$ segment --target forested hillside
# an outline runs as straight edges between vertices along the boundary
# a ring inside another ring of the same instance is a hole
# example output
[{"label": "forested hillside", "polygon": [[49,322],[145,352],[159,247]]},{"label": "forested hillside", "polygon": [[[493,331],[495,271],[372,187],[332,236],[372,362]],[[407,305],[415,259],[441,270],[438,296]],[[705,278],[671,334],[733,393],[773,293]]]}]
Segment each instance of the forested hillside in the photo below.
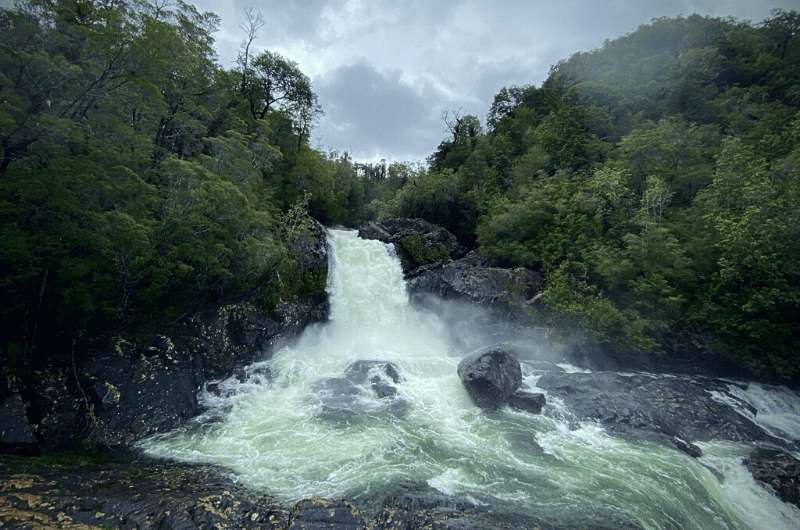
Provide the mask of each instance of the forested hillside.
[{"label": "forested hillside", "polygon": [[[320,109],[308,78],[289,60],[269,51],[256,54],[249,34],[233,69],[221,68],[212,48],[219,19],[188,4],[138,1],[102,2],[30,0],[13,9],[0,9],[0,241],[3,364],[12,368],[75,353],[87,338],[151,323],[168,323],[205,304],[249,296],[268,309],[278,302],[324,286],[324,278],[299,278],[286,243],[308,224],[308,213],[325,224],[355,224],[365,216],[363,201],[382,196],[385,167],[357,167],[345,156],[325,155],[309,147],[309,131]],[[249,28],[256,32],[263,23],[250,12]]]},{"label": "forested hillside", "polygon": [[540,314],[563,327],[565,322],[612,349],[666,355],[677,350],[721,353],[759,374],[794,377],[800,370],[800,13],[779,11],[760,25],[698,16],[657,20],[592,52],[579,53],[553,67],[544,85],[503,88],[495,97],[484,130],[476,116],[448,116],[451,134],[430,158],[430,171],[409,180],[393,200],[371,205],[384,216],[416,216],[443,225],[501,265],[542,269],[547,283]]}]

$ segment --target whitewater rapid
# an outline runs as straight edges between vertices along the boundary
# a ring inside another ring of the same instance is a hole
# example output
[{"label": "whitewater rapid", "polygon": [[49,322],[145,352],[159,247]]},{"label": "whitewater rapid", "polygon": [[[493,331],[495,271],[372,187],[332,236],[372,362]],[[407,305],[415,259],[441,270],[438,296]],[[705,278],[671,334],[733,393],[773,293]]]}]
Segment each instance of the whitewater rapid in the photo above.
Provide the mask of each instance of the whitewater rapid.
[{"label": "whitewater rapid", "polygon": [[[477,505],[488,505],[563,520],[615,520],[647,528],[800,528],[800,510],[777,499],[754,481],[742,463],[747,446],[718,442],[701,444],[705,455],[698,461],[670,448],[650,443],[635,443],[611,436],[597,424],[576,422],[558,399],[550,398],[541,416],[508,410],[486,415],[473,405],[456,375],[457,362],[465,353],[452,346],[445,324],[436,316],[411,306],[400,265],[391,246],[358,238],[355,231],[330,230],[328,291],[331,305],[330,322],[311,326],[293,343],[275,352],[270,359],[247,367],[246,374],[209,385],[199,397],[206,413],[180,430],[147,439],[141,446],[150,455],[192,462],[214,463],[230,469],[242,483],[288,501],[314,496],[345,497],[368,505],[401,486],[433,489]],[[394,411],[383,400],[365,393],[358,398],[358,414],[339,417],[323,414],[317,388],[321,380],[340,377],[350,364],[363,359],[394,362],[402,376],[395,398],[406,406]],[[747,399],[773,400],[771,426],[783,433],[796,426],[796,395],[782,396],[764,391]],[[523,384],[536,391],[536,375],[528,373]]]}]

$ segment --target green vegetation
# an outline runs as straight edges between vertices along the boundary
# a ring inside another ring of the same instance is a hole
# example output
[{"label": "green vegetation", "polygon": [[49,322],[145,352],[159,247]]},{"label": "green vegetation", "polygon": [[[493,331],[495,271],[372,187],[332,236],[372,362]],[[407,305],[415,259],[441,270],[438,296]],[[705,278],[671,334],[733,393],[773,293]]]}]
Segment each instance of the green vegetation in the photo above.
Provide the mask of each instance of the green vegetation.
[{"label": "green vegetation", "polygon": [[475,244],[498,265],[536,267],[545,274],[547,317],[563,324],[566,318],[606,347],[667,355],[676,348],[718,351],[761,375],[800,376],[800,94],[800,13],[779,11],[759,25],[699,16],[658,20],[597,50],[576,55],[554,67],[543,86],[509,87],[498,92],[489,112],[486,132],[474,116],[457,116],[447,121],[452,134],[430,158],[430,170],[409,180],[393,199],[386,201],[380,214],[421,217],[449,228],[466,244]]},{"label": "green vegetation", "polygon": [[297,268],[291,240],[304,235],[309,214],[325,224],[356,224],[366,217],[369,202],[387,198],[402,182],[401,165],[387,176],[385,166],[356,166],[345,156],[323,154],[308,147],[308,134],[319,108],[309,80],[291,61],[269,51],[252,54],[251,43],[262,22],[248,11],[246,39],[235,68],[226,70],[215,61],[212,36],[219,19],[180,1],[167,3],[136,0],[106,2],[30,0],[0,12],[0,285],[2,300],[1,363],[14,371],[85,351],[86,339],[151,323],[168,323],[205,304],[249,295],[269,309],[277,302],[323,290],[324,274]]},{"label": "green vegetation", "polygon": [[403,250],[406,255],[410,257],[413,263],[418,266],[419,265],[436,262],[448,259],[450,255],[446,247],[440,242],[426,246],[424,243],[422,234],[412,234],[399,239],[398,244]]},{"label": "green vegetation", "polygon": [[[344,155],[319,153],[307,141],[319,107],[309,79],[290,60],[270,51],[255,53],[251,45],[264,20],[248,10],[242,50],[233,69],[220,67],[212,49],[218,18],[181,2],[48,0],[30,0],[0,11],[0,269],[2,365],[18,370],[82,351],[91,337],[174,320],[200,306],[248,296],[270,309],[279,302],[320,292],[325,282],[320,271],[303,271],[292,241],[308,232],[309,215],[328,225],[355,225],[369,218],[420,217],[443,226],[500,265],[535,267],[546,277],[546,318],[570,322],[607,347],[667,355],[676,348],[713,349],[760,374],[800,377],[800,13],[779,11],[759,25],[699,16],[656,20],[633,33],[555,65],[544,85],[503,88],[494,99],[484,128],[475,116],[448,116],[450,135],[430,158],[427,171],[401,164],[359,165]],[[403,243],[414,254],[421,243],[411,239]]]}]

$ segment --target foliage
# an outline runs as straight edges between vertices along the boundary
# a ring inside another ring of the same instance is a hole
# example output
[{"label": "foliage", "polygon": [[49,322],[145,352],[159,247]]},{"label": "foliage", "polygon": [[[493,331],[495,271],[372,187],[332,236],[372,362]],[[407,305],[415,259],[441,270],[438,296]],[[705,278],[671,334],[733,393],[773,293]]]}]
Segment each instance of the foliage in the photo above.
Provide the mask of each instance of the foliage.
[{"label": "foliage", "polygon": [[696,348],[696,339],[758,374],[785,377],[800,377],[800,218],[800,37],[800,13],[779,11],[759,25],[699,16],[659,19],[594,51],[577,54],[555,66],[543,86],[504,87],[493,100],[485,132],[473,117],[450,119],[451,134],[430,158],[430,170],[405,183],[393,201],[385,201],[385,210],[442,224],[499,265],[533,267],[545,273],[544,317],[559,323],[570,322],[607,348],[665,355],[676,348]]},{"label": "foliage", "polygon": [[260,24],[251,10],[246,52],[232,71],[216,63],[212,37],[220,19],[181,1],[171,3],[134,0],[107,2],[30,0],[0,11],[0,239],[0,292],[3,297],[0,365],[17,370],[31,369],[69,353],[74,340],[82,352],[91,337],[146,325],[170,323],[202,305],[249,296],[271,309],[279,301],[324,293],[324,271],[305,271],[298,265],[305,257],[292,250],[293,242],[309,230],[309,214],[329,224],[353,224],[365,219],[368,201],[391,198],[383,191],[398,188],[402,178],[384,175],[379,179],[359,171],[347,155],[323,154],[308,147],[308,133],[318,107],[309,79],[291,62],[270,50],[251,57],[249,45]]}]

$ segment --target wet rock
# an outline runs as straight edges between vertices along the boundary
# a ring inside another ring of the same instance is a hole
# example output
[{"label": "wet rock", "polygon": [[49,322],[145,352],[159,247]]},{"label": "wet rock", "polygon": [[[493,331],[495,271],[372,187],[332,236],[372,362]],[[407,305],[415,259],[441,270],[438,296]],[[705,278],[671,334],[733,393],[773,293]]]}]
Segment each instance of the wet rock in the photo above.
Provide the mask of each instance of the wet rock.
[{"label": "wet rock", "polygon": [[577,419],[598,421],[613,432],[637,438],[647,438],[671,443],[672,436],[687,441],[727,440],[740,442],[769,441],[780,446],[787,443],[773,437],[733,407],[730,400],[716,399],[714,395],[727,395],[729,387],[726,382],[712,379],[646,374],[622,374],[610,372],[576,373],[546,372],[537,382],[537,386],[562,399],[569,410]]},{"label": "wet rock", "polygon": [[312,386],[312,390],[316,398],[319,402],[321,410],[323,414],[330,414],[334,413],[343,414],[348,414],[364,412],[365,406],[360,399],[362,392],[358,386],[346,378],[327,378],[315,382]]},{"label": "wet rock", "polygon": [[53,369],[34,373],[32,384],[28,387],[26,395],[30,396],[30,405],[28,409],[28,416],[32,423],[37,438],[43,449],[61,449],[71,447],[85,438],[90,432],[92,404],[87,394],[79,391],[73,374],[66,370]]},{"label": "wet rock", "polygon": [[512,505],[500,503],[491,506],[477,505],[473,499],[466,499],[444,495],[433,491],[409,491],[392,495],[387,498],[382,509],[369,523],[368,527],[378,529],[407,530],[421,528],[429,528],[441,530],[530,529],[546,530],[590,528],[599,530],[608,529],[618,530],[640,528],[635,522],[627,520],[624,515],[600,507],[595,514],[568,513],[564,506],[552,505],[538,506],[532,514],[521,514]]},{"label": "wet rock", "polygon": [[479,407],[492,410],[506,404],[520,385],[522,377],[520,364],[515,356],[499,346],[494,346],[474,353],[462,359],[458,366],[458,375],[471,398]]},{"label": "wet rock", "polygon": [[672,444],[679,450],[690,456],[694,458],[698,458],[702,456],[702,450],[696,445],[688,442],[674,435],[671,439]]},{"label": "wet rock", "polygon": [[758,448],[745,460],[745,464],[755,479],[773,490],[779,498],[785,502],[800,506],[800,461],[790,454],[782,451],[762,448]]},{"label": "wet rock", "polygon": [[341,500],[331,500],[319,498],[314,498],[298,502],[292,509],[290,523],[288,527],[291,530],[321,530],[325,529],[336,530],[358,530],[365,527],[365,521],[360,512],[353,505]]},{"label": "wet rock", "polygon": [[426,295],[432,294],[441,298],[477,304],[491,310],[498,317],[520,321],[529,321],[531,312],[543,287],[543,281],[540,273],[524,268],[503,268],[487,266],[484,260],[471,253],[467,257],[447,263],[441,266],[424,270],[408,282],[408,287],[414,301],[424,304]]},{"label": "wet rock", "polygon": [[397,366],[393,363],[387,361],[371,360],[360,360],[352,363],[345,369],[345,377],[356,384],[364,384],[368,382],[372,390],[378,398],[393,397],[397,395],[397,389],[394,385],[402,381]]},{"label": "wet rock", "polygon": [[347,366],[342,377],[321,379],[311,386],[319,402],[323,415],[337,415],[345,417],[355,414],[361,414],[385,410],[397,415],[402,415],[407,409],[407,403],[398,397],[396,385],[403,380],[395,363],[378,360],[358,360]]},{"label": "wet rock", "polygon": [[158,462],[148,460],[122,463],[85,463],[81,466],[69,467],[66,463],[58,466],[40,463],[35,459],[0,461],[0,526],[14,528],[137,528],[141,529],[262,528],[285,529],[289,522],[289,511],[271,498],[243,488],[212,467]]},{"label": "wet rock", "polygon": [[459,243],[454,235],[442,227],[420,219],[398,218],[375,222],[366,223],[359,228],[359,237],[366,239],[374,239],[393,244],[402,264],[404,272],[407,276],[413,276],[419,267],[444,263],[452,259],[460,258],[467,251]]},{"label": "wet rock", "polygon": [[38,442],[35,437],[33,429],[26,415],[26,407],[20,395],[15,393],[6,397],[0,404],[0,453],[13,454],[37,454],[39,450]]},{"label": "wet rock", "polygon": [[201,411],[196,396],[203,382],[202,371],[190,358],[177,352],[170,340],[156,342],[147,349],[147,356],[109,355],[92,358],[85,369],[85,373],[90,374],[94,399],[90,439],[98,445],[109,447],[131,446],[135,441],[158,432],[170,430]]},{"label": "wet rock", "polygon": [[518,391],[511,395],[508,401],[509,406],[518,410],[536,414],[540,413],[546,402],[545,394],[522,391]]}]

